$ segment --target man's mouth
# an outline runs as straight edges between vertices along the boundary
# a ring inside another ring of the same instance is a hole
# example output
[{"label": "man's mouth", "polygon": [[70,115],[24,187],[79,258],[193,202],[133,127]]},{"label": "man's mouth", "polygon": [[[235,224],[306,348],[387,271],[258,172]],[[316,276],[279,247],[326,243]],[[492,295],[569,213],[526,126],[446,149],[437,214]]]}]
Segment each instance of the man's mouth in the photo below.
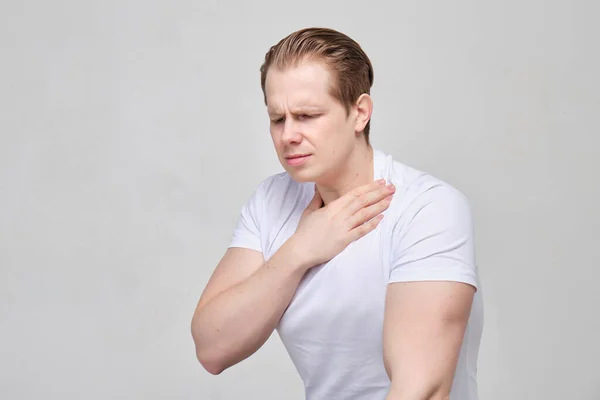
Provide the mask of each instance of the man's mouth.
[{"label": "man's mouth", "polygon": [[288,165],[293,166],[298,166],[302,164],[308,159],[310,158],[311,154],[296,154],[288,156],[285,157]]},{"label": "man's mouth", "polygon": [[295,155],[291,155],[284,157],[287,159],[291,159],[305,157],[311,155],[309,154],[293,154]]}]

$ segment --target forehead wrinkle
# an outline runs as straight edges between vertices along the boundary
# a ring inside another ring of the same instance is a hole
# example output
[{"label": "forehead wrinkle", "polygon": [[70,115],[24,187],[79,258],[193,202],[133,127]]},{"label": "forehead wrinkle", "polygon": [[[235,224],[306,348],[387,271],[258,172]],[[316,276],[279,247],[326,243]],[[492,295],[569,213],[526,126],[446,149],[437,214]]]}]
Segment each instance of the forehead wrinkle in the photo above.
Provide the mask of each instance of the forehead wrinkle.
[{"label": "forehead wrinkle", "polygon": [[330,78],[328,71],[325,77],[321,76],[314,76],[317,71],[323,67],[319,65],[305,65],[304,68],[297,68],[275,69],[271,70],[267,76],[265,90],[265,97],[267,101],[267,110],[269,114],[279,114],[283,113],[287,110],[310,109],[324,109],[329,101],[331,96]]},{"label": "forehead wrinkle", "polygon": [[323,110],[324,108],[321,104],[318,105],[308,99],[302,99],[295,101],[286,101],[284,106],[280,108],[281,103],[276,105],[270,104],[266,107],[269,114],[279,114],[283,112],[282,109],[288,110],[292,113],[298,112],[304,110]]}]

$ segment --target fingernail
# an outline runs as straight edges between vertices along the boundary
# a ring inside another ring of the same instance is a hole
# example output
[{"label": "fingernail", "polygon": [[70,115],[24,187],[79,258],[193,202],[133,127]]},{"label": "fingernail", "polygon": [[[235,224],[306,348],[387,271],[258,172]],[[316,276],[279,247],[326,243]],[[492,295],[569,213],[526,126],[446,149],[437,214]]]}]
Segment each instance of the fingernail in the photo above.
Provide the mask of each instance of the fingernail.
[{"label": "fingernail", "polygon": [[390,184],[385,187],[391,191],[394,191],[395,190],[395,186],[392,184]]},{"label": "fingernail", "polygon": [[386,184],[385,183],[385,179],[380,179],[376,181],[378,182],[377,183],[380,185]]}]

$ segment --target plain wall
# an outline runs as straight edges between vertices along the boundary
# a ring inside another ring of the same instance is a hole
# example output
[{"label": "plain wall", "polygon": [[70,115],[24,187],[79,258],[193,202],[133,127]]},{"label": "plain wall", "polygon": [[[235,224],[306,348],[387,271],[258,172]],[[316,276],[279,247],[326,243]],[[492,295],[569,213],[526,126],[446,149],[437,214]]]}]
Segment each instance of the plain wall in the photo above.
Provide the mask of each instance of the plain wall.
[{"label": "plain wall", "polygon": [[259,81],[259,67],[267,48],[294,30],[310,26],[325,26],[343,31],[361,43],[374,64],[372,143],[398,160],[448,181],[469,196],[475,214],[477,257],[485,304],[485,326],[479,365],[480,399],[600,400],[600,306],[599,119],[600,110],[598,1],[376,1],[230,2],[178,0],[168,1],[22,1],[0,2],[0,384],[0,399],[35,399],[303,399],[302,383],[276,334],[251,358],[215,377],[205,372],[196,360],[190,330],[192,313],[210,274],[227,247],[239,210],[259,181],[282,170],[273,151]]}]

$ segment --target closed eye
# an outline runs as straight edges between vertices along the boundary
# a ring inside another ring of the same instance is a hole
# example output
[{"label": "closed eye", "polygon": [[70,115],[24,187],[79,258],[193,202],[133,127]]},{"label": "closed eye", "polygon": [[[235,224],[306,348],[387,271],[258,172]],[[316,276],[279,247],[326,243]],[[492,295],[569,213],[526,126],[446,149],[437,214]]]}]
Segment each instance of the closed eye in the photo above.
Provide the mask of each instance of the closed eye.
[{"label": "closed eye", "polygon": [[318,115],[312,114],[300,114],[296,117],[301,121],[304,120],[313,119],[317,117],[318,117]]},{"label": "closed eye", "polygon": [[[295,118],[300,121],[309,120],[317,118],[320,114],[297,114]],[[282,117],[280,118],[272,118],[271,121],[274,124],[280,124],[284,122],[286,118]]]}]

